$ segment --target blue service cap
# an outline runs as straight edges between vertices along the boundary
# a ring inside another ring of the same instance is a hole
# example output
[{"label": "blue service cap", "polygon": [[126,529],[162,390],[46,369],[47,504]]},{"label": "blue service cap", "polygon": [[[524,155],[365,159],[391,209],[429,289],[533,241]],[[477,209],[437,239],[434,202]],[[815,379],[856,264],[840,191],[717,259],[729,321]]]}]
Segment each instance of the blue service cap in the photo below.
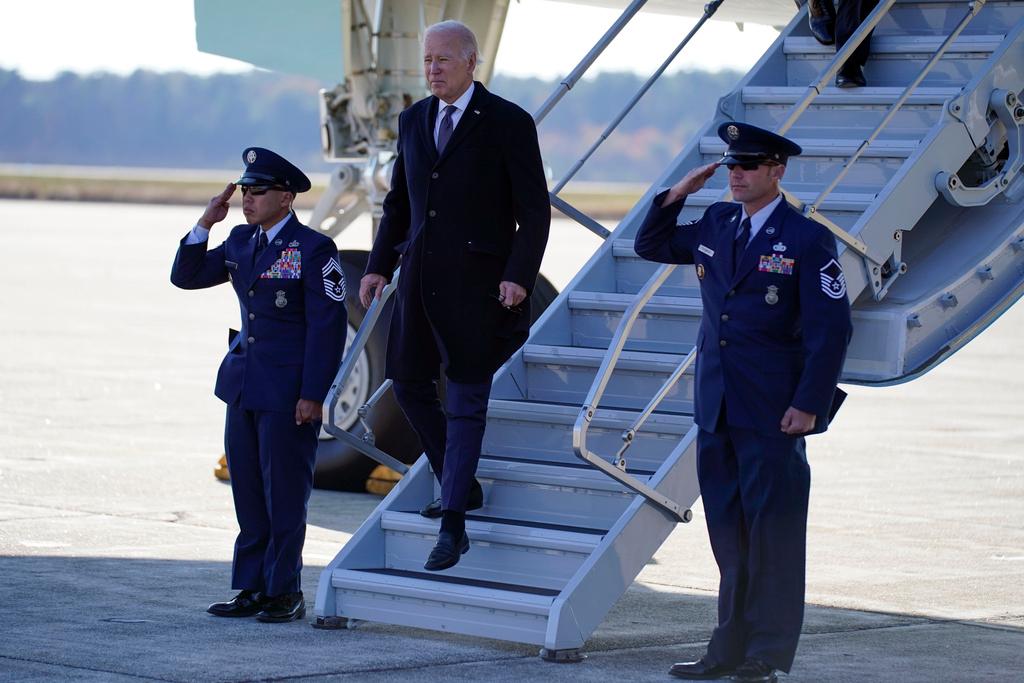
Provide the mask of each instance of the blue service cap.
[{"label": "blue service cap", "polygon": [[298,168],[281,156],[270,150],[259,147],[249,147],[243,151],[242,158],[246,166],[244,172],[235,184],[242,186],[275,185],[295,193],[307,192],[311,187],[311,183],[308,177]]},{"label": "blue service cap", "polygon": [[798,144],[784,137],[767,130],[746,123],[730,121],[722,124],[718,129],[718,136],[729,145],[720,163],[725,164],[734,163],[739,164],[760,161],[773,161],[784,165],[789,157],[801,154],[802,150]]}]

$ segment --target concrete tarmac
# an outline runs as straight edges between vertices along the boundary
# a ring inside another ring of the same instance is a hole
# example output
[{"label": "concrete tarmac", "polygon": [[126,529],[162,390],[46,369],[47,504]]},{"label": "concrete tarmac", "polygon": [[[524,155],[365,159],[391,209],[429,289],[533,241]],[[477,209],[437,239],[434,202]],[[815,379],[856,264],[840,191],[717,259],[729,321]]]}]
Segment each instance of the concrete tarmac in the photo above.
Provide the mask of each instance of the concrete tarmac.
[{"label": "concrete tarmac", "polygon": [[[372,495],[316,491],[312,495],[303,582],[311,610],[305,622],[277,625],[214,618],[204,612],[208,603],[228,598],[232,541],[237,530],[228,487],[211,476],[222,443],[223,407],[211,393],[228,326],[237,325],[237,304],[228,288],[188,293],[171,288],[167,275],[176,245],[202,208],[0,201],[0,232],[9,246],[0,281],[3,322],[0,333],[0,680],[331,681],[541,680],[668,681],[671,662],[700,655],[715,619],[717,577],[699,504],[692,523],[678,528],[588,642],[585,662],[574,665],[545,664],[532,646],[377,624],[338,632],[309,628],[318,573],[379,501]],[[1024,305],[1018,305],[944,365],[910,384],[884,389],[854,388],[832,431],[808,440],[812,474],[805,628],[794,667],[784,681],[1020,681],[1024,679],[1024,388],[1019,342],[1024,336]],[[544,272],[562,287],[596,243],[574,224],[557,220]],[[344,236],[343,245],[366,246],[366,226]]]}]

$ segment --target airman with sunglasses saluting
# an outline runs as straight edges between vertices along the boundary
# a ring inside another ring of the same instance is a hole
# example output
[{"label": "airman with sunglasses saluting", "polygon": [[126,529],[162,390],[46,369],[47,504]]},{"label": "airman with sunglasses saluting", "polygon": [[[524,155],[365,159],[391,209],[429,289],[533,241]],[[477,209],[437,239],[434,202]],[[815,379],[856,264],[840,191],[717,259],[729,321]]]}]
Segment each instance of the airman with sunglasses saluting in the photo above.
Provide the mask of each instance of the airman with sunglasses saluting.
[{"label": "airman with sunglasses saluting", "polygon": [[[304,618],[305,604],[299,584],[307,513],[323,402],[338,368],[347,333],[346,286],[333,240],[301,224],[290,208],[296,194],[310,189],[310,181],[297,167],[270,150],[251,146],[242,153],[246,167],[241,177],[212,199],[195,227],[182,240],[171,272],[171,282],[182,289],[200,289],[231,281],[241,307],[241,331],[230,335],[229,349],[218,371],[215,394],[227,404],[225,442],[233,496],[240,532],[236,539],[232,572],[232,588],[241,591],[230,601],[212,604],[207,610],[218,617],[255,617],[264,622],[284,622]],[[211,227],[226,218],[236,186],[241,189],[245,224],[235,226],[220,247],[207,249]]]},{"label": "airman with sunglasses saluting", "polygon": [[[784,200],[779,187],[788,159],[802,151],[792,140],[741,122],[724,122],[717,133],[729,146],[722,160],[693,170],[671,188],[657,195],[635,239],[636,253],[658,263],[695,264],[704,308],[697,340],[695,422],[698,426],[697,469],[711,545],[721,573],[718,626],[700,660],[673,665],[670,674],[686,679],[775,682],[775,669],[790,671],[803,619],[806,523],[810,478],[803,436],[824,431],[844,394],[836,388],[851,333],[850,305],[833,235],[820,225],[804,217]],[[735,202],[714,202],[699,218],[680,226],[676,220],[688,196],[700,190],[723,164],[728,170],[728,183]]]}]

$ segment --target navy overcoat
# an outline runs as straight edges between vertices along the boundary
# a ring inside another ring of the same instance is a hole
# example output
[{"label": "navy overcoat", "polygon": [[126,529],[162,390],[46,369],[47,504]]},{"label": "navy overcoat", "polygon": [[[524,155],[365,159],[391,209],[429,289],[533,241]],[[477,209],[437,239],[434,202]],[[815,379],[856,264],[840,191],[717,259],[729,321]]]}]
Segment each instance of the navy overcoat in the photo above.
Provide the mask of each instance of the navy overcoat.
[{"label": "navy overcoat", "polygon": [[497,300],[499,282],[510,281],[533,290],[549,232],[550,207],[535,125],[530,115],[519,107],[489,92],[478,81],[471,99],[442,154],[437,153],[433,135],[439,100],[432,96],[415,103],[399,116],[399,141],[390,190],[383,204],[383,215],[365,272],[391,277],[401,257],[402,269],[389,336],[387,376],[401,381],[437,378],[438,366],[429,340],[434,339],[447,366],[446,374],[456,382],[488,382],[496,369],[527,339],[530,320],[529,298],[521,305],[521,313],[508,312]]}]

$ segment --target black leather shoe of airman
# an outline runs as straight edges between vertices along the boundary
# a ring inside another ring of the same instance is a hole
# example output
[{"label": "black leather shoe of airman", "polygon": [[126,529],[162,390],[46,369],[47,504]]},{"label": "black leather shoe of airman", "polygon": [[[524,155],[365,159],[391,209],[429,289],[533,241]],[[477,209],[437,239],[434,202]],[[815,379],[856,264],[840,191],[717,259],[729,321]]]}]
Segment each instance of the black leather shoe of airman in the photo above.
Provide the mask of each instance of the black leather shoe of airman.
[{"label": "black leather shoe of airman", "polygon": [[673,664],[669,671],[670,674],[676,677],[691,680],[722,680],[726,678],[735,671],[735,667],[713,663],[702,657],[701,659],[693,662],[685,662]]},{"label": "black leather shoe of airman", "polygon": [[823,45],[831,45],[835,43],[835,10],[831,0],[809,0],[808,17],[809,29],[816,40]]},{"label": "black leather shoe of airman", "polygon": [[305,615],[305,606],[302,591],[291,593],[286,593],[276,597],[268,598],[263,610],[257,614],[257,619],[262,622],[271,623],[283,623],[303,619]]},{"label": "black leather shoe of airman", "polygon": [[230,601],[211,604],[206,611],[218,617],[252,617],[262,610],[267,599],[258,592],[247,590],[242,590]]},{"label": "black leather shoe of airman", "polygon": [[844,88],[866,87],[866,79],[862,67],[845,65],[838,73],[836,77],[836,86],[840,88]]},{"label": "black leather shoe of airman", "polygon": [[777,677],[774,668],[766,663],[756,659],[747,659],[737,668],[732,676],[732,680],[741,683],[777,683]]},{"label": "black leather shoe of airman", "polygon": [[442,532],[438,534],[438,539],[424,566],[427,571],[439,571],[452,567],[458,563],[462,554],[466,553],[470,546],[468,535],[463,533],[460,543],[456,543],[454,534],[449,532]]},{"label": "black leather shoe of airman", "polygon": [[[478,509],[483,506],[483,496],[482,487],[475,478],[467,499],[466,511],[470,511]],[[442,515],[442,505],[441,498],[437,498],[420,510],[421,515],[428,518],[440,518]]]}]

